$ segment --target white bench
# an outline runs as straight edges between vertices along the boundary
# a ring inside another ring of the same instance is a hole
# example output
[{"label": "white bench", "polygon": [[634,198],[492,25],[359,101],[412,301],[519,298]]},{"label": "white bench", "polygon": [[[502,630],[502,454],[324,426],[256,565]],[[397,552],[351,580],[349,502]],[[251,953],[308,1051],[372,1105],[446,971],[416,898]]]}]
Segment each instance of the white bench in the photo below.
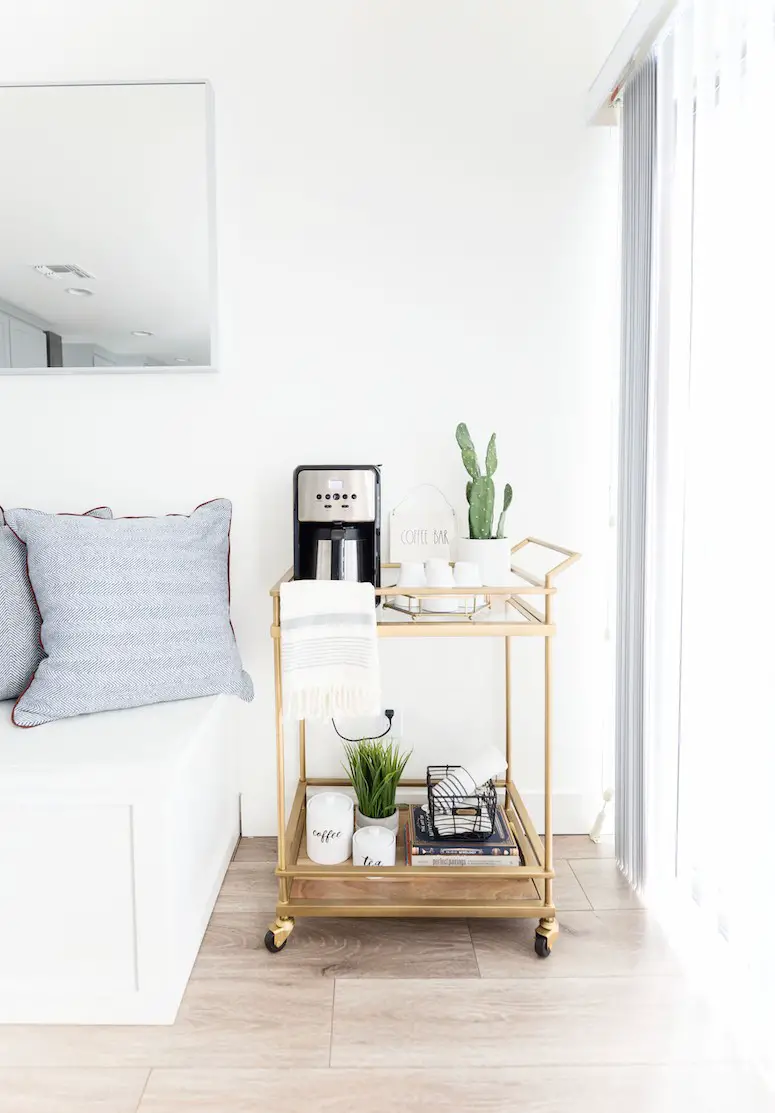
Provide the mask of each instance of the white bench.
[{"label": "white bench", "polygon": [[235,754],[227,733],[223,696],[81,717],[26,730],[10,724],[11,703],[0,703],[0,1023],[129,1024],[167,1024],[173,1021],[239,833],[239,805]]}]

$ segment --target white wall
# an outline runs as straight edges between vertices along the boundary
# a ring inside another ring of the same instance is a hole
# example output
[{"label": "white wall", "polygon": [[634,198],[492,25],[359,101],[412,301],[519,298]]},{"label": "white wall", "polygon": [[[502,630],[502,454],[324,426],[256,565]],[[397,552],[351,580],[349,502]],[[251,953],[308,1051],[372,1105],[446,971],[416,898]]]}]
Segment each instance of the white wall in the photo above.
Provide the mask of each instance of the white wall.
[{"label": "white wall", "polygon": [[[609,394],[615,350],[616,139],[611,132],[584,128],[584,94],[625,18],[628,0],[558,0],[550,5],[500,0],[299,0],[292,4],[199,0],[139,0],[120,7],[97,0],[28,0],[5,15],[0,66],[4,81],[166,78],[209,78],[215,87],[221,375],[0,379],[0,502],[73,510],[108,502],[117,514],[186,511],[207,498],[228,494],[235,503],[232,568],[234,625],[258,694],[252,706],[233,705],[233,729],[241,735],[245,832],[268,833],[274,826],[274,756],[268,589],[291,559],[291,471],[299,462],[381,462],[387,508],[420,480],[438,483],[464,508],[464,476],[452,433],[465,418],[479,441],[499,430],[501,476],[516,486],[510,532],[542,536],[581,549],[586,559],[568,574],[557,609],[557,783],[571,828],[589,821],[597,806],[610,702],[604,610],[611,541],[608,500],[611,421]],[[424,761],[423,742],[492,737],[501,730],[501,650],[489,644],[428,643],[384,646],[388,702],[403,711],[405,735]],[[520,782],[529,794],[541,790],[539,642],[518,646],[517,660],[532,659],[515,692]]]}]

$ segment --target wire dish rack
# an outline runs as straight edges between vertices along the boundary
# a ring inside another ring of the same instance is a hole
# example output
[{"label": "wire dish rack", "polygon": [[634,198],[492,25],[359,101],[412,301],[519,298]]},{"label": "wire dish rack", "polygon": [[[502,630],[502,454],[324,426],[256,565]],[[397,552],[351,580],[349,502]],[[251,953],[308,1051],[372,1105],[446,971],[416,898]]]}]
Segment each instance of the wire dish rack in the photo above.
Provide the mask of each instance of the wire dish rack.
[{"label": "wire dish rack", "polygon": [[[329,867],[311,862],[304,843],[308,792],[349,786],[349,781],[336,777],[315,777],[307,775],[305,722],[298,723],[298,779],[289,813],[286,809],[286,725],[284,721],[280,605],[280,585],[292,579],[292,569],[272,588],[273,618],[271,629],[274,657],[278,838],[276,917],[265,935],[265,946],[273,954],[285,948],[298,917],[462,917],[537,918],[535,949],[540,958],[548,956],[558,930],[553,894],[552,766],[553,640],[556,633],[553,611],[556,578],[579,559],[579,553],[528,536],[512,549],[512,582],[501,586],[397,587],[398,565],[382,565],[383,586],[375,590],[380,601],[401,595],[420,604],[409,614],[388,603],[377,610],[377,637],[432,639],[427,652],[433,652],[433,638],[498,637],[504,644],[503,694],[505,702],[504,777],[493,781],[493,789],[503,806],[520,851],[520,864],[422,869],[407,863],[406,807],[400,808],[395,867],[354,866],[351,861]],[[514,637],[541,638],[544,648],[544,840],[540,837],[513,780],[511,711],[512,689],[511,642]],[[513,563],[520,551],[531,545],[560,555],[560,561],[540,576]],[[470,614],[460,610],[448,613],[420,611],[423,601],[443,597],[460,602],[475,594],[484,598],[484,605]],[[403,779],[398,792],[427,788],[427,780]]]},{"label": "wire dish rack", "polygon": [[440,839],[461,838],[467,840],[484,840],[493,835],[497,805],[497,793],[492,780],[476,788],[473,793],[465,792],[465,785],[458,776],[464,767],[457,765],[428,765],[426,776],[429,819],[434,835]]}]

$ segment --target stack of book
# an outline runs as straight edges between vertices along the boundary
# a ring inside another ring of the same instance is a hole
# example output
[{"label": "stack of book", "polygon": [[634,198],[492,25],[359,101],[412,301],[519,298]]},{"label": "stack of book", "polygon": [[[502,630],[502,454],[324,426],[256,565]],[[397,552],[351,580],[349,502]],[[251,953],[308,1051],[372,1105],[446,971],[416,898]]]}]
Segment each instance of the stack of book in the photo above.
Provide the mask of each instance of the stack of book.
[{"label": "stack of book", "polygon": [[406,864],[419,867],[518,866],[522,864],[519,848],[502,806],[497,807],[493,832],[488,838],[467,840],[463,837],[440,839],[434,835],[426,806],[411,804],[406,831]]}]

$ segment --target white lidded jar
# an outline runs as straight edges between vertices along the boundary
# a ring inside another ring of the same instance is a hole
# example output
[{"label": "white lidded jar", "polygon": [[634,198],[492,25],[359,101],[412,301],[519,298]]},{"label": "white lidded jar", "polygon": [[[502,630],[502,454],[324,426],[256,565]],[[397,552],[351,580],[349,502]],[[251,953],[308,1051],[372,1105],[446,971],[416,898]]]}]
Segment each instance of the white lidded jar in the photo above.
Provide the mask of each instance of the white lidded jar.
[{"label": "white lidded jar", "polygon": [[352,853],[353,823],[353,802],[350,797],[342,793],[324,792],[307,799],[306,841],[308,857],[317,864],[328,865],[341,864],[349,859]]},{"label": "white lidded jar", "polygon": [[367,826],[356,830],[353,839],[353,866],[394,866],[396,857],[396,836],[394,832],[382,826]]}]

